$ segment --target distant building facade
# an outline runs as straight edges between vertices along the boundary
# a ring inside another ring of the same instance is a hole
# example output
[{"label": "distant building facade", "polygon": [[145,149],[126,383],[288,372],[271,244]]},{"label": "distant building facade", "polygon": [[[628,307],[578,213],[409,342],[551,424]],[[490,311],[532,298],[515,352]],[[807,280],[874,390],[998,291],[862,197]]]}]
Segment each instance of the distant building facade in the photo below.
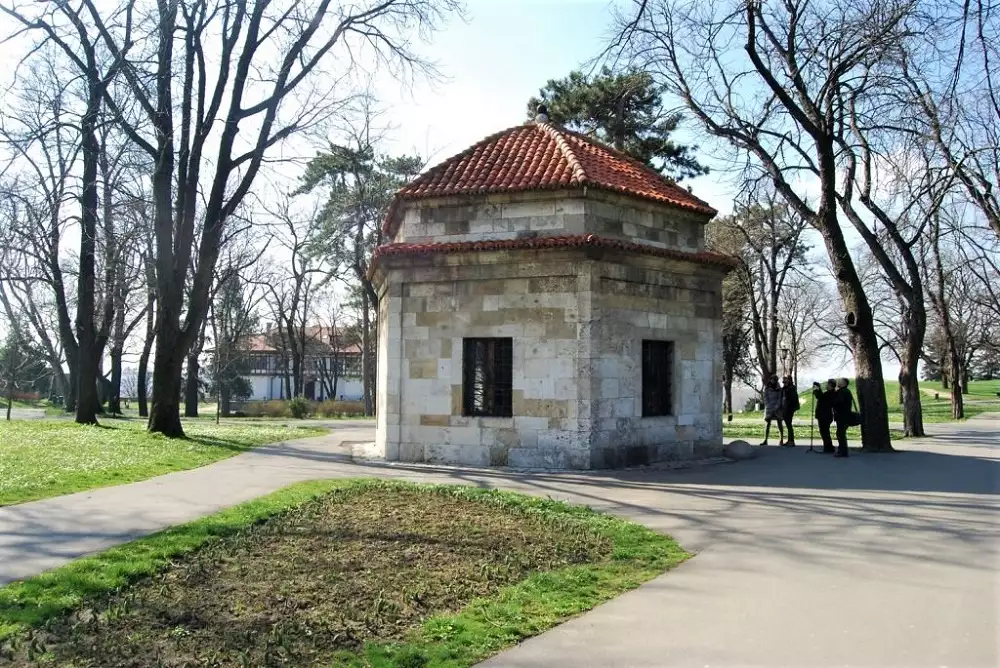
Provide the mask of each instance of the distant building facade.
[{"label": "distant building facade", "polygon": [[[318,401],[333,399],[353,401],[360,400],[363,395],[361,356],[361,347],[355,343],[340,344],[333,328],[322,326],[312,326],[305,329],[306,351],[303,361],[303,396],[308,399]],[[249,380],[253,391],[250,400],[282,400],[290,398],[287,393],[285,376],[292,373],[292,362],[282,332],[269,328],[265,332],[253,335],[247,343],[245,362],[241,365],[245,370],[244,376]]]}]

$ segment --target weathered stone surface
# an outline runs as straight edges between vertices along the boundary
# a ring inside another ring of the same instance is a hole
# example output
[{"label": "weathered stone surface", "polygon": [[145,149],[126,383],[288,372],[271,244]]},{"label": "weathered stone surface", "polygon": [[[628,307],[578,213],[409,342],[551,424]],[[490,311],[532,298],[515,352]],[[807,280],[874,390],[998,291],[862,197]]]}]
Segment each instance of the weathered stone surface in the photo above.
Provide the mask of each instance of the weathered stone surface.
[{"label": "weathered stone surface", "polygon": [[757,456],[757,450],[748,442],[741,440],[737,440],[731,442],[725,446],[724,453],[726,457],[738,460],[743,460],[752,458]]},{"label": "weathered stone surface", "polygon": [[[718,409],[721,404],[720,326],[721,272],[681,261],[605,249],[482,251],[397,258],[377,271],[380,288],[378,383],[378,422],[376,447],[389,459],[522,468],[612,468],[722,453],[722,440]],[[596,233],[689,250],[702,248],[702,220],[682,212],[605,193],[548,193],[408,202],[395,241],[460,241],[565,234]],[[513,418],[463,416],[463,339],[469,337],[511,337],[513,341]],[[642,341],[674,341],[672,415],[661,417],[642,417]]]}]

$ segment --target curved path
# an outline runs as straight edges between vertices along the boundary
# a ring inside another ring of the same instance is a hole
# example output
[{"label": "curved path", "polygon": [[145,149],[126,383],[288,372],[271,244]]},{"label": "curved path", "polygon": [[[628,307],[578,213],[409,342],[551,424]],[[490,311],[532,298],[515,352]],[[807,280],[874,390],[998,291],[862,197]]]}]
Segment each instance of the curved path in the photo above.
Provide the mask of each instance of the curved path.
[{"label": "curved path", "polygon": [[0,509],[0,583],[39,572],[91,552],[250,499],[299,480],[340,476],[379,476],[502,487],[584,503],[670,533],[697,556],[674,571],[488,661],[485,666],[663,667],[668,666],[872,666],[982,668],[1000,666],[1000,419],[978,418],[958,425],[934,426],[937,437],[908,445],[897,455],[856,455],[841,461],[795,449],[769,448],[755,461],[675,471],[642,470],[587,473],[529,473],[351,462],[350,443],[372,440],[371,423],[343,421],[330,435],[264,447],[206,467],[144,481]]}]

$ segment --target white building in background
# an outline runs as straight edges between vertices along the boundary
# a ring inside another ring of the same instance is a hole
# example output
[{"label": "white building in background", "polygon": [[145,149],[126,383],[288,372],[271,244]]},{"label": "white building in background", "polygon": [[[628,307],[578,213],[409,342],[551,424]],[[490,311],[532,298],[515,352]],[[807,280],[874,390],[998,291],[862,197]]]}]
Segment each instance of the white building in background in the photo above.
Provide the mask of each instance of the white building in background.
[{"label": "white building in background", "polygon": [[[307,352],[304,362],[305,367],[303,395],[308,399],[318,401],[333,399],[353,401],[362,399],[361,347],[356,344],[338,345],[333,331],[330,327],[314,326],[307,328]],[[248,343],[245,377],[250,381],[253,391],[250,400],[280,400],[289,398],[285,390],[283,348],[278,331],[269,328],[266,332],[252,336]]]}]

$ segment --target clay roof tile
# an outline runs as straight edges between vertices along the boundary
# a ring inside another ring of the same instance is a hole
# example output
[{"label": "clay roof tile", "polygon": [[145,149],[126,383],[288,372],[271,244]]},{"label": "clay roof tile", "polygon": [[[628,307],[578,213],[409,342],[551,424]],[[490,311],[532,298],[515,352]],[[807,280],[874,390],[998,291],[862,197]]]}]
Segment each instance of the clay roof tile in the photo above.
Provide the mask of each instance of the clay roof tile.
[{"label": "clay roof tile", "polygon": [[385,231],[392,236],[396,207],[401,201],[446,196],[554,189],[587,186],[659,202],[710,216],[717,213],[712,207],[651,168],[616,150],[585,136],[548,123],[534,122],[510,128],[490,136],[428,170],[398,192],[385,223]]}]

